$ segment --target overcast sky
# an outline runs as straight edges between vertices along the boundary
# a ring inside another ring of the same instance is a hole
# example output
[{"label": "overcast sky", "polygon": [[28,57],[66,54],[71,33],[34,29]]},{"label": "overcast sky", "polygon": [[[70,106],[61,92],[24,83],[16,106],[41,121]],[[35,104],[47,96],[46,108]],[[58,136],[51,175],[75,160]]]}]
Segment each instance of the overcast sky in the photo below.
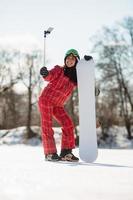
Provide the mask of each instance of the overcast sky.
[{"label": "overcast sky", "polygon": [[48,65],[58,64],[62,64],[65,52],[70,48],[76,48],[82,56],[84,54],[89,53],[89,38],[95,34],[104,25],[108,26],[112,26],[116,21],[120,21],[126,16],[133,16],[133,0],[78,0],[0,0],[0,46],[13,46],[18,48],[18,49],[39,47],[43,49],[43,31],[50,26],[55,27],[51,34],[47,38],[47,43],[46,47],[47,53],[47,58],[49,61]]}]

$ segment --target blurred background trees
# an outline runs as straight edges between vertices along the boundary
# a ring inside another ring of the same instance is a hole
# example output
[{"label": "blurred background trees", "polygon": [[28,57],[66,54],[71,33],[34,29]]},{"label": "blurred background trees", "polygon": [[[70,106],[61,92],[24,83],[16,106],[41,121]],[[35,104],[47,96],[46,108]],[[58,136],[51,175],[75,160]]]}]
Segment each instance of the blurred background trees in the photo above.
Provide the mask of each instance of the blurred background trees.
[{"label": "blurred background trees", "polygon": [[98,58],[96,67],[100,73],[99,83],[101,88],[102,96],[97,103],[97,111],[99,114],[101,119],[104,123],[103,130],[102,129],[103,137],[106,135],[107,131],[106,129],[113,125],[125,125],[128,134],[128,138],[132,140],[132,131],[131,126],[133,122],[133,80],[133,64],[132,60],[133,52],[133,18],[129,17],[124,19],[122,23],[116,24],[116,26],[112,28],[104,27],[101,33],[95,36],[96,40],[94,46],[93,51],[96,51],[98,54]]}]

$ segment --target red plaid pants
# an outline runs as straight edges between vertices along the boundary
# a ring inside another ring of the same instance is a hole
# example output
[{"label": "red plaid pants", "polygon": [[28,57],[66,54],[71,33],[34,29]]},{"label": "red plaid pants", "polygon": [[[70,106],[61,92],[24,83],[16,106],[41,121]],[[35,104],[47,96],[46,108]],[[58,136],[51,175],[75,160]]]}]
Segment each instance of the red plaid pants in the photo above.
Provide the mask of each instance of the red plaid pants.
[{"label": "red plaid pants", "polygon": [[54,136],[54,132],[52,128],[52,121],[53,117],[58,121],[62,128],[62,134],[61,145],[61,149],[71,149],[75,148],[74,130],[74,126],[72,121],[71,119],[64,109],[64,107],[62,106],[55,106],[48,102],[42,98],[40,98],[39,101],[39,106],[41,115],[41,119],[42,137],[42,141],[44,150],[44,154],[56,153],[57,151]]}]

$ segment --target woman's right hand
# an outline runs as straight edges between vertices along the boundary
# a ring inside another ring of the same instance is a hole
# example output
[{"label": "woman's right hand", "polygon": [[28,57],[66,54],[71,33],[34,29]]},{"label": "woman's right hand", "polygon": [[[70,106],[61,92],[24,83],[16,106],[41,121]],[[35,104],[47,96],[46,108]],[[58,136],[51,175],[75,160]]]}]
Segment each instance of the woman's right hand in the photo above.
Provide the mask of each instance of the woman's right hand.
[{"label": "woman's right hand", "polygon": [[44,77],[48,76],[49,73],[46,67],[45,66],[41,68],[40,71],[40,75],[42,75]]}]

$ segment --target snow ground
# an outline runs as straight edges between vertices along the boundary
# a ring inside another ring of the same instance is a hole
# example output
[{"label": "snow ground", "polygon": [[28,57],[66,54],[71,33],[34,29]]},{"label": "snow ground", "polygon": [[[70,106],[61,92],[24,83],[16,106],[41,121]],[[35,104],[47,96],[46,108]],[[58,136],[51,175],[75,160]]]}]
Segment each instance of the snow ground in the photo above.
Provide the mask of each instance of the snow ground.
[{"label": "snow ground", "polygon": [[[116,150],[100,149],[98,158],[95,163],[91,164],[85,163],[81,161],[78,163],[68,163],[64,164],[56,162],[56,163],[44,161],[42,146],[11,145],[13,146],[4,145],[0,145],[0,200],[30,200],[28,199],[37,200],[82,200],[133,200],[133,150]],[[75,149],[75,154],[78,155],[78,149]]]}]

